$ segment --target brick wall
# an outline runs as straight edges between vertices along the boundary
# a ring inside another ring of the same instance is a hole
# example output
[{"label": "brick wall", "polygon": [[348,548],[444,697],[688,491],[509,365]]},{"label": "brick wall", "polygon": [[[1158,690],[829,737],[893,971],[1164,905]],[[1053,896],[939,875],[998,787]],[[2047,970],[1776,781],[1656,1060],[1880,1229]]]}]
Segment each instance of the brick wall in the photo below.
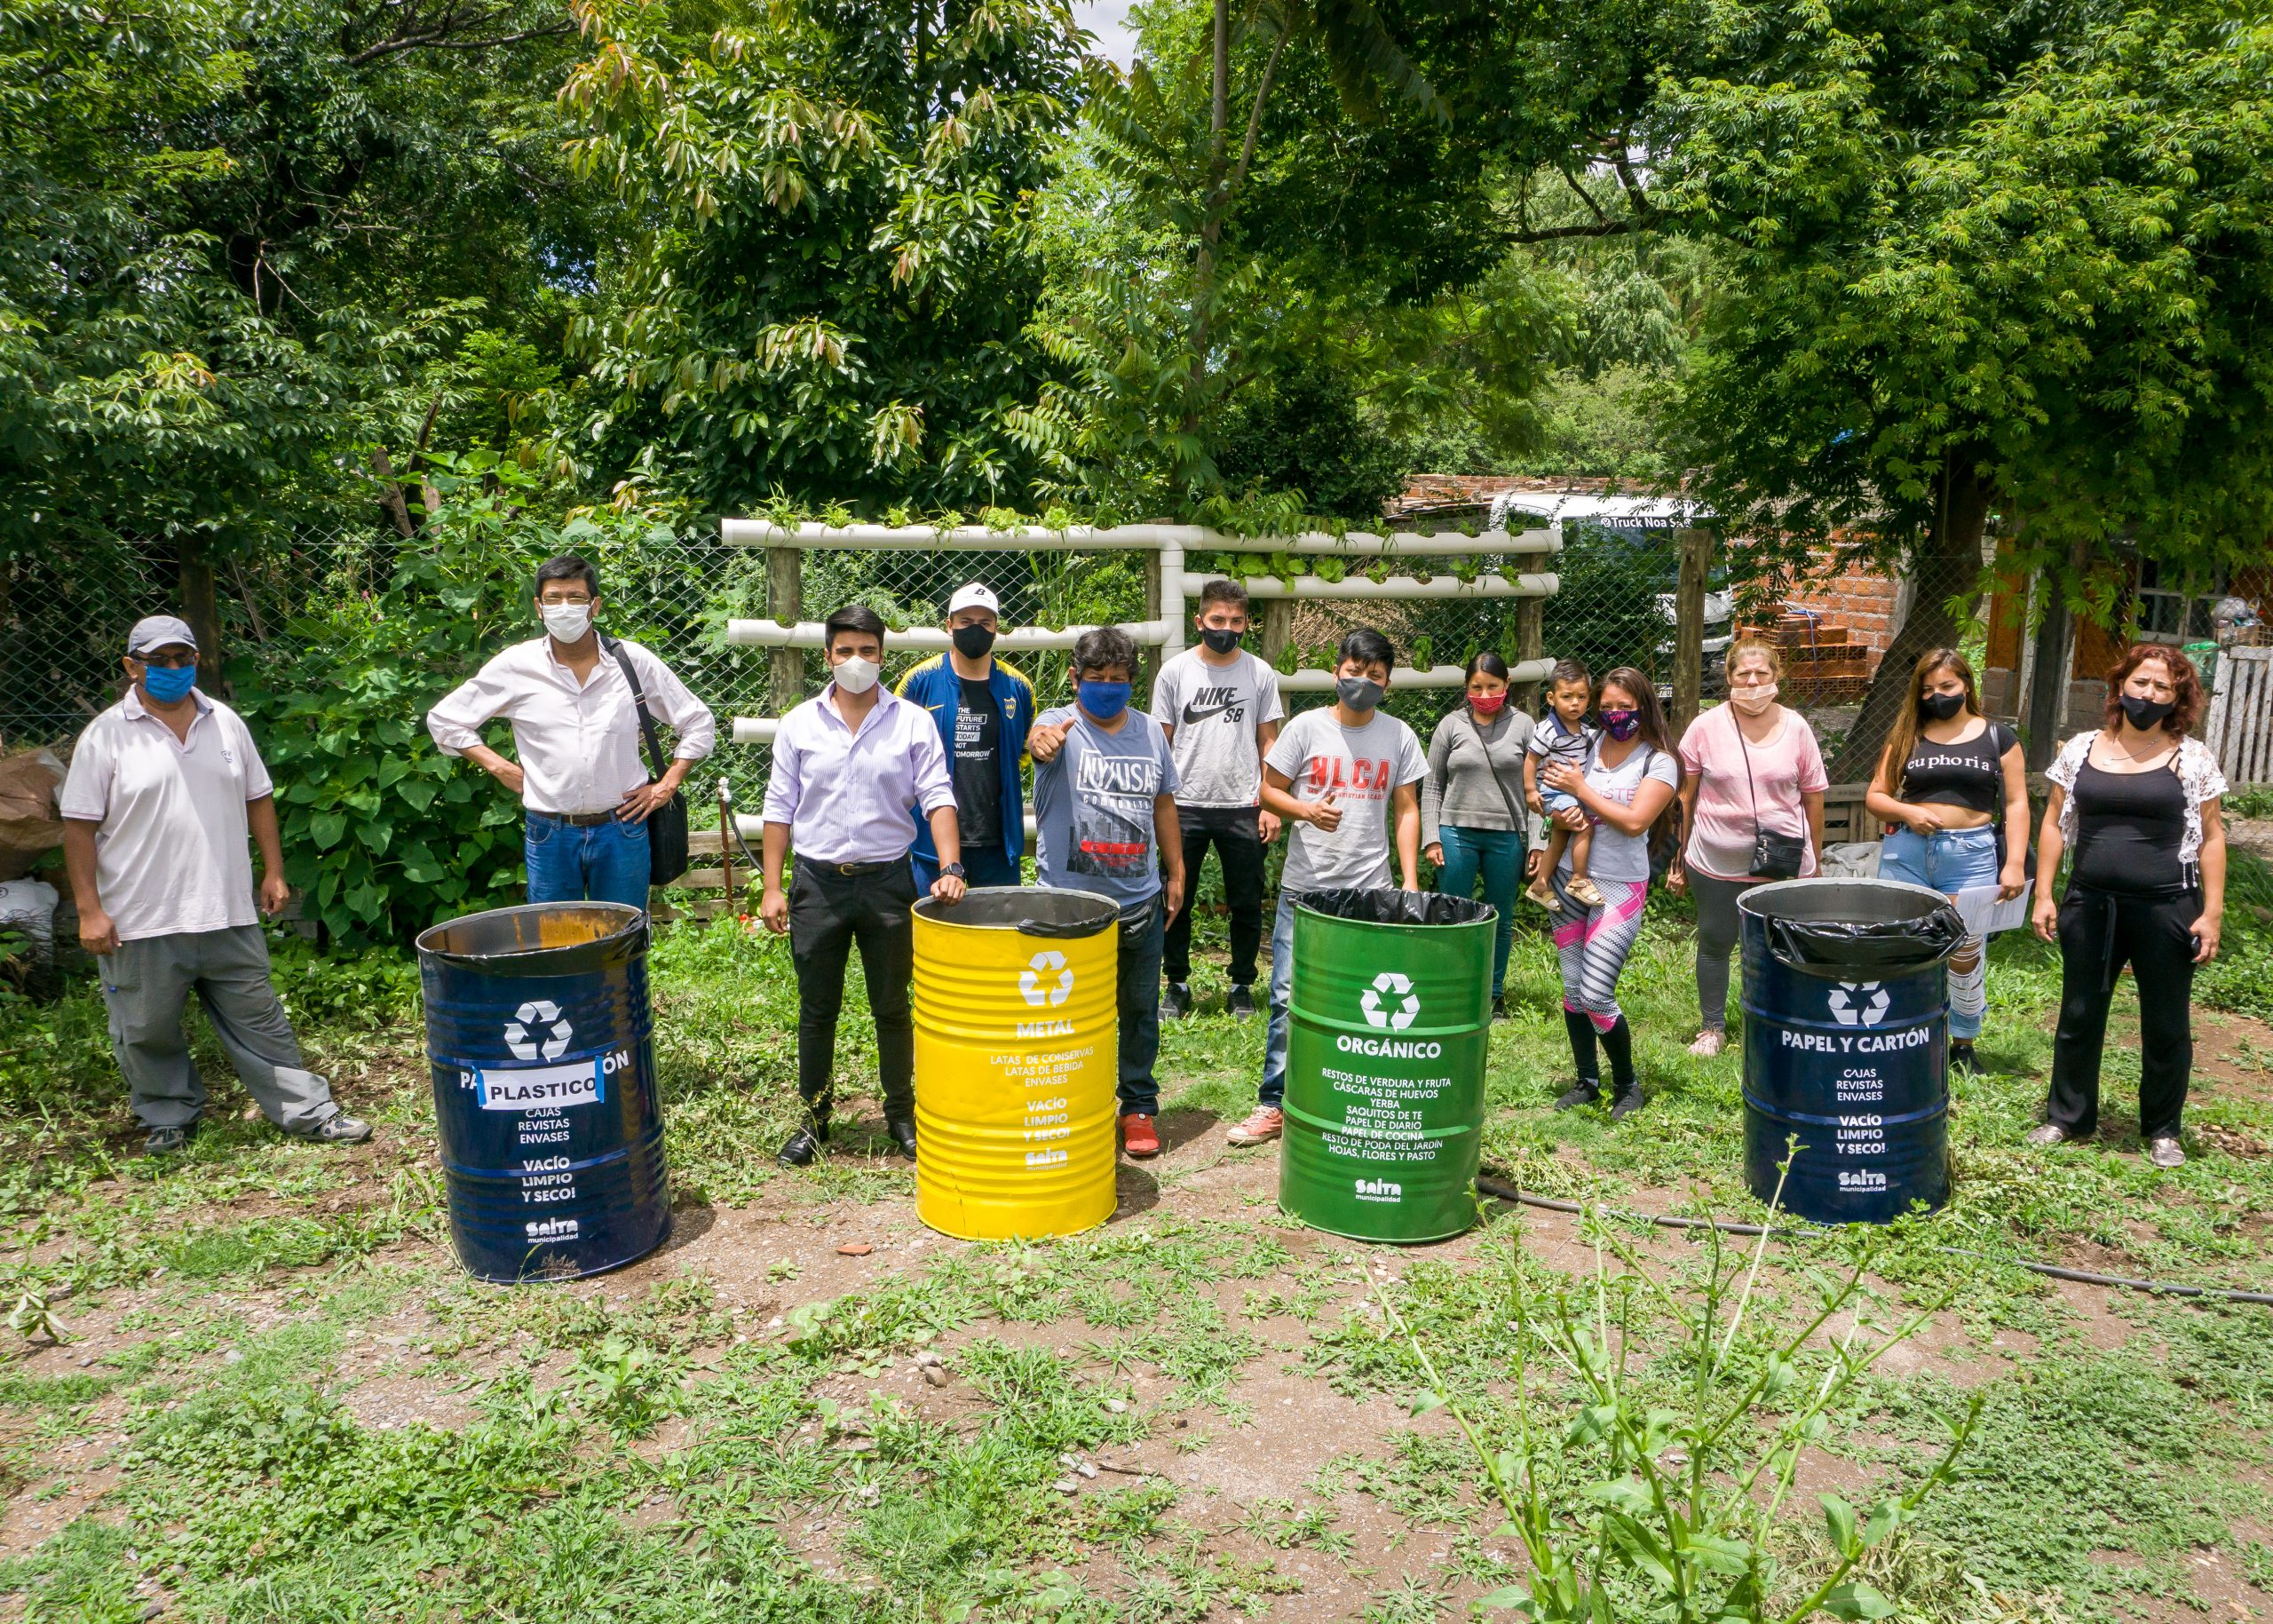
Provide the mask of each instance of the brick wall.
[{"label": "brick wall", "polygon": [[1894,578],[1882,573],[1850,566],[1834,576],[1808,580],[1786,599],[1786,610],[1806,610],[1833,618],[1848,628],[1849,641],[1868,648],[1873,670],[1878,658],[1891,645],[1897,628],[1901,586]]}]

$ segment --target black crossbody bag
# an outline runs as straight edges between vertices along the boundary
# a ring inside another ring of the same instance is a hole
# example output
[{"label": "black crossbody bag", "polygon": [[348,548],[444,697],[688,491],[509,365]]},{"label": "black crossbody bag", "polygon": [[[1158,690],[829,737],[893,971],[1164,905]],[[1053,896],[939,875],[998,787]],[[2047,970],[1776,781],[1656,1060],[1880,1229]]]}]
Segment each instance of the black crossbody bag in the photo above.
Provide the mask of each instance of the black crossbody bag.
[{"label": "black crossbody bag", "polygon": [[1466,712],[1466,718],[1483,754],[1487,771],[1502,797],[1515,832],[1520,836],[1527,833],[1528,824],[1515,796],[1509,790],[1490,753],[1490,747],[1474,717],[1473,711]]},{"label": "black crossbody bag", "polygon": [[1753,877],[1780,880],[1798,877],[1803,867],[1807,850],[1806,837],[1770,830],[1761,825],[1758,813],[1756,787],[1749,760],[1749,749],[1739,721],[1731,709],[1730,719],[1745,758],[1748,790],[1755,821],[1755,836],[1748,874]]},{"label": "black crossbody bag", "polygon": [[[683,792],[675,792],[668,804],[652,812],[645,821],[650,841],[650,884],[665,885],[687,872],[690,863],[689,813]],[[666,770],[653,721],[634,667],[617,640],[603,638],[603,649],[615,660],[630,687],[651,770],[650,784],[660,780]]]}]

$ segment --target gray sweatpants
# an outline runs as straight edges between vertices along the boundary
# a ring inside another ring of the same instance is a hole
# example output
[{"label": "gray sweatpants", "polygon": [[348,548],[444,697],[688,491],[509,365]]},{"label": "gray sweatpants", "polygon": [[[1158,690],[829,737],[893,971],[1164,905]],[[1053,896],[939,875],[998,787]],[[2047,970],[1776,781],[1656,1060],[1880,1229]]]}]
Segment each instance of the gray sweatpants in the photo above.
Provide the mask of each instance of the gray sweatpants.
[{"label": "gray sweatpants", "polygon": [[191,992],[196,993],[239,1077],[269,1120],[288,1132],[305,1134],[339,1113],[325,1079],[305,1069],[288,1018],[270,981],[270,962],[259,927],[243,927],[130,940],[98,960],[115,1059],[129,1085],[136,1113],[147,1129],[186,1126],[200,1118],[207,1097],[183,1029],[182,1014]]},{"label": "gray sweatpants", "polygon": [[1741,921],[1738,902],[1746,891],[1762,882],[1750,879],[1730,880],[1702,874],[1692,867],[1688,869],[1688,883],[1697,907],[1698,933],[1695,968],[1702,1025],[1708,1029],[1724,1029],[1730,975],[1730,957],[1739,940]]}]

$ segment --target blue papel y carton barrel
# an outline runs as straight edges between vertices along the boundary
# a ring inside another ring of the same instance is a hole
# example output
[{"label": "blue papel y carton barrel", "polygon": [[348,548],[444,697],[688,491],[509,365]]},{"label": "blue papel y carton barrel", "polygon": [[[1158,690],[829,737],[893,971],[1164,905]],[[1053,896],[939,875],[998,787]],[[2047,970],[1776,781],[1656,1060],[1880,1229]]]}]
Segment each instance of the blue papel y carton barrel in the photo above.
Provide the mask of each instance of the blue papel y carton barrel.
[{"label": "blue papel y carton barrel", "polygon": [[1946,959],[1964,936],[1962,922],[1944,897],[1923,888],[1883,880],[1799,880],[1753,887],[1741,896],[1744,1017],[1744,1103],[1747,1184],[1763,1201],[1776,1192],[1779,1164],[1791,1155],[1782,1203],[1794,1216],[1823,1223],[1885,1223],[1917,1207],[1936,1209],[1949,1198]]}]

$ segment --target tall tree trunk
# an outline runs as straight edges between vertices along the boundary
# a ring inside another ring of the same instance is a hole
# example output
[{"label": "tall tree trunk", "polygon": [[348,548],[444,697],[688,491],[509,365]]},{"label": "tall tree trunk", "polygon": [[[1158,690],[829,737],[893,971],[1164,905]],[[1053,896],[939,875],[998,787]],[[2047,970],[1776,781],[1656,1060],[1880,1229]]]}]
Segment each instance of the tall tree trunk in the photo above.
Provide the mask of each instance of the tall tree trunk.
[{"label": "tall tree trunk", "polygon": [[1860,782],[1871,774],[1892,725],[1909,698],[1912,671],[1918,658],[1933,648],[1955,645],[1959,629],[1948,608],[1952,597],[1977,598],[1982,570],[1982,543],[1994,492],[1973,472],[1971,456],[1953,452],[1945,466],[1929,533],[1905,566],[1914,588],[1911,610],[1880,664],[1857,719],[1829,772],[1835,782]]},{"label": "tall tree trunk", "polygon": [[[2048,566],[2039,578],[2039,592],[2045,609],[2034,635],[2031,687],[2024,722],[2027,729],[2025,760],[2030,772],[2039,772],[2051,765],[2065,728],[2071,683],[2071,641],[2075,622],[2060,571]],[[2090,556],[2088,543],[2079,541],[2071,549],[2069,576],[2080,582],[2086,574]]]},{"label": "tall tree trunk", "polygon": [[208,692],[227,697],[228,691],[221,675],[226,655],[218,609],[215,574],[202,541],[192,539],[181,542],[179,552],[179,583],[183,614],[197,639],[199,685]]},{"label": "tall tree trunk", "polygon": [[1189,329],[1193,353],[1192,404],[1181,424],[1187,432],[1197,426],[1199,387],[1207,372],[1207,352],[1211,342],[1215,273],[1215,250],[1220,240],[1222,212],[1225,203],[1225,164],[1228,148],[1231,20],[1229,0],[1215,0],[1213,13],[1210,159],[1195,266],[1193,309]]}]

